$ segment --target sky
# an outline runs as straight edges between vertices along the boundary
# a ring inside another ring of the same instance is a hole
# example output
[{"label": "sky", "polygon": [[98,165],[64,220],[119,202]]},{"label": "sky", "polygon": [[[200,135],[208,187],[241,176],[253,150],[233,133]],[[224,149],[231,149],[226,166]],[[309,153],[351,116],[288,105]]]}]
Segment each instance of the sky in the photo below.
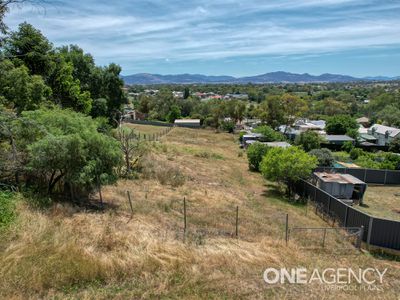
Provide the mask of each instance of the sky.
[{"label": "sky", "polygon": [[76,44],[94,56],[97,64],[104,65],[114,62],[121,65],[124,75],[139,73],[171,74],[190,73],[213,75],[251,76],[276,71],[313,74],[332,73],[362,77],[379,75],[400,76],[400,0],[263,0],[247,0],[243,1],[229,0],[119,0],[109,1],[101,0],[57,1],[43,0],[40,5],[25,5],[12,8],[5,21],[15,31],[20,23],[26,21],[42,31],[55,46]]}]

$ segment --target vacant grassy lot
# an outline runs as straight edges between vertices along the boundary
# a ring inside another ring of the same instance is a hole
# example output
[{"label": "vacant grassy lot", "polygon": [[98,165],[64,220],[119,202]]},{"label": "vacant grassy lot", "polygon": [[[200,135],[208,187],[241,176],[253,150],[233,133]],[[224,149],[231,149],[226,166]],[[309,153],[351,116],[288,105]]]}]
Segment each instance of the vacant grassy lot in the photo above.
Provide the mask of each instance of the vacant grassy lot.
[{"label": "vacant grassy lot", "polygon": [[[109,208],[103,212],[78,209],[65,204],[57,204],[47,211],[34,210],[20,202],[18,221],[6,232],[1,233],[0,256],[0,298],[111,299],[360,299],[397,299],[400,292],[400,262],[375,258],[367,253],[340,251],[341,240],[330,239],[327,249],[303,250],[295,240],[286,247],[284,240],[285,216],[288,212],[291,226],[328,226],[304,206],[289,203],[280,195],[278,186],[264,181],[258,173],[249,172],[245,155],[239,148],[233,135],[217,134],[212,131],[175,128],[159,141],[151,144],[152,151],[141,162],[142,171],[137,180],[121,180],[115,185],[103,188],[103,196]],[[325,291],[317,284],[268,286],[263,282],[262,275],[266,267],[287,268],[303,267],[319,269],[345,267],[387,269],[381,293],[364,290],[341,290]],[[183,236],[183,197],[187,199],[187,235]],[[239,239],[234,238],[236,209],[239,205]],[[316,245],[321,241],[310,238],[301,240],[301,244]],[[126,191],[131,193],[134,213],[132,217]]]},{"label": "vacant grassy lot", "polygon": [[366,206],[358,208],[374,216],[395,220],[400,220],[400,186],[376,186],[370,185],[367,189],[366,193],[364,197],[364,203]]}]

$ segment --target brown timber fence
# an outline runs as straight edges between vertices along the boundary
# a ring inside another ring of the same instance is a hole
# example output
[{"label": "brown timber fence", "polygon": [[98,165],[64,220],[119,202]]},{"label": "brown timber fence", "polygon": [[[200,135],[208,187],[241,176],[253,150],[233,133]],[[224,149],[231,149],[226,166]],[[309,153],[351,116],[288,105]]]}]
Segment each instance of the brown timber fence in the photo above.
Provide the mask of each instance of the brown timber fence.
[{"label": "brown timber fence", "polygon": [[[337,221],[344,227],[364,227],[364,231],[362,239],[366,244],[379,247],[400,250],[400,222],[381,218],[374,217],[346,204],[340,200],[332,196],[309,182],[302,180],[295,185],[296,193],[315,202],[317,206],[326,214]],[[389,184],[400,184],[400,171],[383,170],[361,169],[319,168],[315,171],[326,171],[350,174],[362,180],[365,178],[366,183]]]}]

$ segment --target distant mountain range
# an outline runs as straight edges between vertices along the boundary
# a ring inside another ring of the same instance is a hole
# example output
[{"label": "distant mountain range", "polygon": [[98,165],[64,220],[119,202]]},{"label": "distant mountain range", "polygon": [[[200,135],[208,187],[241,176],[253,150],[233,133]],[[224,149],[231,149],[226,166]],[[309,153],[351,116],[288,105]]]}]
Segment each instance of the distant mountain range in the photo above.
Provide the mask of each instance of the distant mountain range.
[{"label": "distant mountain range", "polygon": [[358,78],[350,76],[337,74],[330,74],[328,73],[316,76],[308,74],[309,73],[299,74],[279,71],[277,72],[272,72],[260,75],[245,77],[219,76],[210,76],[198,74],[159,75],[159,74],[138,73],[133,75],[123,76],[122,77],[126,84],[190,84],[197,83],[201,84],[210,83],[233,83],[240,84],[253,83],[257,84],[266,83],[319,83],[349,82],[362,81],[383,81],[400,80],[400,76],[396,77],[388,77],[382,76]]}]

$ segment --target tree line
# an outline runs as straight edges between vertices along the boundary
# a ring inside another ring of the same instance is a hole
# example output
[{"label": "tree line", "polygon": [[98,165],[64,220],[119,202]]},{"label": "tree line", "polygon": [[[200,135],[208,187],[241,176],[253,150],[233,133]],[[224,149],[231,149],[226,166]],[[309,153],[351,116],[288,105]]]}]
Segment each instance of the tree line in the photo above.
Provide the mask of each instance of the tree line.
[{"label": "tree line", "polygon": [[75,200],[85,198],[102,184],[115,182],[119,176],[126,176],[130,172],[131,160],[136,158],[137,140],[132,132],[123,132],[121,127],[114,129],[119,124],[121,107],[127,100],[123,90],[123,82],[120,77],[121,67],[113,63],[106,66],[97,66],[92,56],[76,45],[56,47],[37,29],[27,23],[21,23],[15,31],[10,31],[3,21],[11,3],[17,3],[22,1],[0,1],[0,187],[46,196],[52,198]]}]

